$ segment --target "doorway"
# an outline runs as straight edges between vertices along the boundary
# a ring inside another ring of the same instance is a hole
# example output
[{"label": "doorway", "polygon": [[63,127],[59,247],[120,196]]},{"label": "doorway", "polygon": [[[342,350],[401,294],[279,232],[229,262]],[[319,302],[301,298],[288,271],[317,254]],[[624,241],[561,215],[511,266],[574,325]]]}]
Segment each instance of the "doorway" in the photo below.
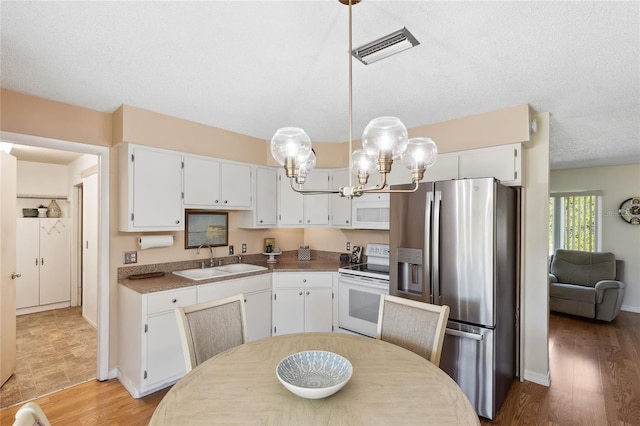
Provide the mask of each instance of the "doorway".
[{"label": "doorway", "polygon": [[96,155],[98,159],[97,164],[97,196],[98,200],[97,215],[97,240],[96,244],[97,254],[97,290],[96,323],[97,329],[96,374],[97,380],[106,380],[115,377],[115,372],[109,372],[109,231],[109,173],[110,163],[109,148],[98,146],[7,132],[0,132],[0,140],[21,145]]}]

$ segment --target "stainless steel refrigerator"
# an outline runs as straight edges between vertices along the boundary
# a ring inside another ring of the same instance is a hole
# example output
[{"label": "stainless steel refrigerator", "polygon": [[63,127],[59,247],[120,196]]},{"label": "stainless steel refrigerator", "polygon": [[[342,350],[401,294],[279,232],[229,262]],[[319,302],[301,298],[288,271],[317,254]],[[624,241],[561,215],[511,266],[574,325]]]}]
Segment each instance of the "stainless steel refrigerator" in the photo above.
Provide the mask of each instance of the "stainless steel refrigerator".
[{"label": "stainless steel refrigerator", "polygon": [[[439,305],[448,305],[450,309],[440,366],[446,372],[458,383],[480,416],[493,419],[505,398],[516,375],[517,344],[516,339],[517,322],[516,305],[518,251],[517,214],[517,195],[515,189],[499,184],[494,178],[484,178],[422,183],[415,193],[392,193],[390,200],[390,294]],[[397,185],[394,189],[409,189],[414,185]]]}]

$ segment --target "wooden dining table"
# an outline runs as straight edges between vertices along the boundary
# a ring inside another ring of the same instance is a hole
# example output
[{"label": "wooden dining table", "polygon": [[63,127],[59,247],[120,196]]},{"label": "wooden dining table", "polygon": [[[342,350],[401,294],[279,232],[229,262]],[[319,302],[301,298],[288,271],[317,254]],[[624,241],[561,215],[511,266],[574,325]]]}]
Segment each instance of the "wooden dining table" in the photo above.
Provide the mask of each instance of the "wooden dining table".
[{"label": "wooden dining table", "polygon": [[[260,425],[400,425],[479,425],[479,418],[462,390],[449,376],[429,361],[410,351],[390,343],[362,336],[339,333],[297,333],[267,338],[241,345],[221,353],[202,363],[178,381],[162,400],[153,414],[150,425],[200,425],[225,424]],[[307,350],[322,350],[336,353],[348,359],[353,367],[352,377],[346,385],[336,393],[323,399],[306,399],[293,394],[280,383],[276,375],[276,368],[279,362],[290,354]]]}]

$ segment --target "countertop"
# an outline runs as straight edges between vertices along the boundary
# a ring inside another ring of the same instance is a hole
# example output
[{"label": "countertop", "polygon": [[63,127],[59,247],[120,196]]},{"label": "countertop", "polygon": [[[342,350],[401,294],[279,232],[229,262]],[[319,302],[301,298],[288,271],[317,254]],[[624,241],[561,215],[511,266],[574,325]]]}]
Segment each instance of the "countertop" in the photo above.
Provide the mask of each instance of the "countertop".
[{"label": "countertop", "polygon": [[162,268],[158,268],[157,265],[150,265],[145,269],[139,267],[131,273],[154,272],[160,270],[165,273],[164,276],[151,278],[137,279],[130,279],[122,273],[119,273],[119,284],[127,287],[139,293],[143,294],[187,287],[209,283],[226,281],[251,276],[266,274],[274,272],[336,272],[341,265],[339,260],[320,256],[315,259],[312,255],[312,259],[308,261],[299,261],[294,257],[284,257],[277,260],[277,263],[270,264],[265,261],[254,261],[242,262],[266,267],[266,270],[252,272],[201,280],[193,280],[182,277],[172,273],[172,270],[190,269],[187,267],[177,267],[172,269]]}]

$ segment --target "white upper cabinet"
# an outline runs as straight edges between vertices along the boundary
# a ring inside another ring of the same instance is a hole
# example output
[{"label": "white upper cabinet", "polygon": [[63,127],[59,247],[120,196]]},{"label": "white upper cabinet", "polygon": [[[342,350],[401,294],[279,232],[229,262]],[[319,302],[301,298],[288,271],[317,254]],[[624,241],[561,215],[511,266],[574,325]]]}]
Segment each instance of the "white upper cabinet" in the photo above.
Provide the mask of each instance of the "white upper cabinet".
[{"label": "white upper cabinet", "polygon": [[458,165],[459,157],[457,153],[440,154],[435,163],[425,171],[423,181],[431,182],[438,181],[456,179],[458,178]]},{"label": "white upper cabinet", "polygon": [[213,159],[194,156],[183,156],[184,166],[183,174],[184,204],[187,207],[204,208],[220,206],[220,161]]},{"label": "white upper cabinet", "polygon": [[190,155],[184,155],[184,186],[184,206],[190,208],[231,209],[236,210],[252,208],[251,179],[251,166],[246,164],[230,162],[209,157]]},{"label": "white upper cabinet", "polygon": [[[331,194],[329,197],[331,212],[331,226],[342,228],[351,228],[351,199],[346,197],[342,197],[338,194]],[[332,184],[331,188],[335,189],[346,186],[349,186],[349,175],[350,171],[347,167],[346,169],[334,169],[331,173]]]},{"label": "white upper cabinet", "polygon": [[[326,194],[303,195],[294,191],[291,187],[289,179],[285,175],[284,170],[280,170],[278,176],[278,192],[279,196],[278,205],[278,213],[279,225],[283,227],[296,226],[328,226],[329,222],[329,196]],[[317,189],[324,190],[329,189],[329,171],[317,169],[310,172],[302,189]]]},{"label": "white upper cabinet", "polygon": [[162,231],[183,230],[182,191],[182,158],[180,153],[161,149],[126,143],[119,147],[120,184],[120,213],[119,230],[124,232],[137,231]]},{"label": "white upper cabinet", "polygon": [[[329,195],[325,194],[311,195],[304,196],[304,222],[305,226],[314,225],[329,225]],[[329,170],[312,170],[306,178],[304,188],[315,189],[329,189]]]},{"label": "white upper cabinet", "polygon": [[474,150],[463,151],[459,153],[459,178],[496,177],[503,185],[514,186],[522,186],[522,157],[521,144],[506,145]]},{"label": "white upper cabinet", "polygon": [[245,211],[239,212],[238,221],[240,227],[245,228],[262,228],[267,227],[271,228],[277,226],[277,202],[278,196],[277,191],[278,173],[277,168],[269,167],[255,167],[253,172],[254,180],[254,191],[253,198],[255,201],[254,209],[250,211]]}]

